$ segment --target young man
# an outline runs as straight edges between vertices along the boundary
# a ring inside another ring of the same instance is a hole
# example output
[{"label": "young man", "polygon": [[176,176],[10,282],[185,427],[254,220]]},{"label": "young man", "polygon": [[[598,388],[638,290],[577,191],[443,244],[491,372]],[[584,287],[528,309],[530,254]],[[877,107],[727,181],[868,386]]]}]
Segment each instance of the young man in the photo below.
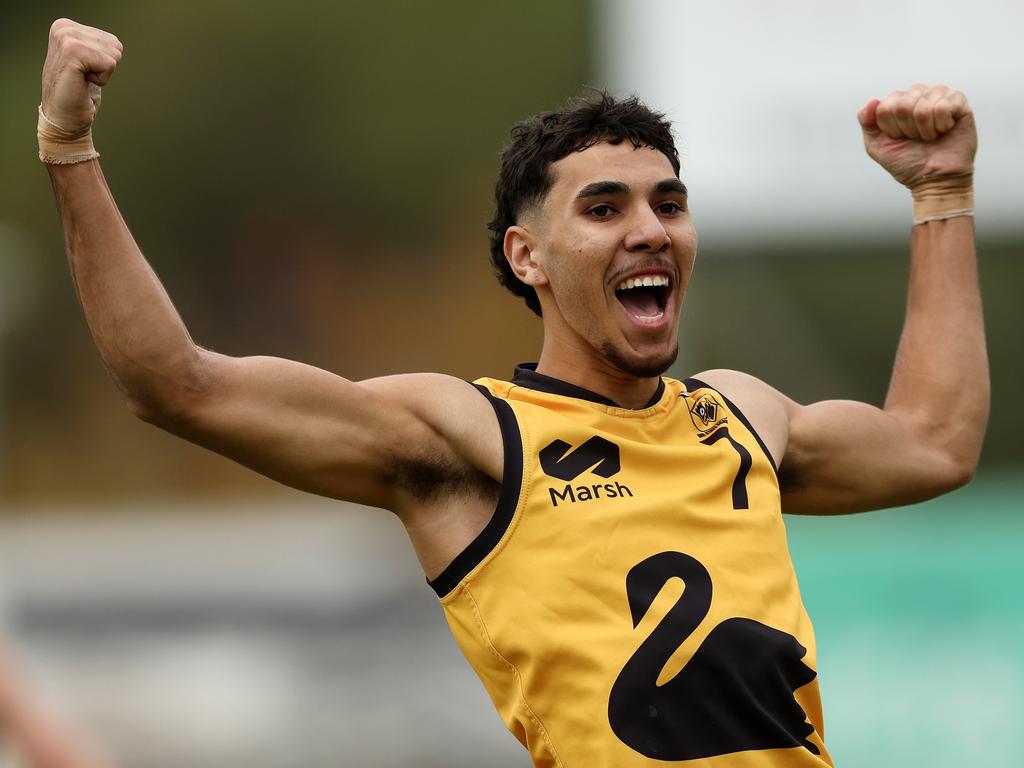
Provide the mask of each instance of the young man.
[{"label": "young man", "polygon": [[133,240],[106,186],[89,134],[101,92],[121,58],[121,42],[102,31],[59,19],[51,29],[38,126],[41,159],[49,166],[76,286],[95,341],[130,408],[141,418],[300,489],[393,510],[402,520],[455,635],[507,724],[540,766],[628,766],[680,761],[697,766],[831,766],[824,742],[812,628],[799,596],[779,512],[842,513],[919,501],[963,485],[974,473],[988,411],[988,376],[973,245],[971,175],[976,139],[972,114],[961,92],[920,85],[868,103],[858,114],[868,153],[913,192],[915,217],[906,323],[884,408],[844,401],[799,405],[753,377],[733,371],[708,371],[684,383],[660,377],[676,357],[678,317],[697,247],[669,124],[634,100],[584,102],[518,125],[503,158],[491,252],[502,282],[543,316],[544,340],[538,364],[519,368],[511,382],[483,378],[475,386],[443,375],[421,374],[353,382],[289,360],[227,357],[196,346]]}]

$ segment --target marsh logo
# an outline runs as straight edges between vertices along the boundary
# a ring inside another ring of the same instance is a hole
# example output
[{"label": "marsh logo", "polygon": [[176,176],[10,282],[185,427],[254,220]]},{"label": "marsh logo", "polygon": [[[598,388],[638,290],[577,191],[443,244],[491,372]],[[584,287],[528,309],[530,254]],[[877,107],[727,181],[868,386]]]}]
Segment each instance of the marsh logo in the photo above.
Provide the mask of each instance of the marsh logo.
[{"label": "marsh logo", "polygon": [[707,435],[728,421],[724,408],[711,393],[704,393],[693,402],[689,407],[691,419],[698,432],[700,437]]},{"label": "marsh logo", "polygon": [[539,452],[539,460],[545,473],[558,479],[572,481],[589,469],[595,474],[604,478],[612,477],[620,471],[619,446],[599,436],[593,436],[573,451],[571,445],[562,440],[555,440]]},{"label": "marsh logo", "polygon": [[[573,481],[587,472],[606,479],[616,475],[621,469],[619,446],[602,437],[593,436],[575,449],[563,440],[555,440],[540,451],[538,457],[542,468],[547,475],[564,481]],[[560,489],[550,487],[549,492],[553,508],[561,502],[575,503],[603,498],[610,499],[634,496],[632,491],[623,483],[617,481],[613,483],[581,484],[575,486],[568,482]]]}]

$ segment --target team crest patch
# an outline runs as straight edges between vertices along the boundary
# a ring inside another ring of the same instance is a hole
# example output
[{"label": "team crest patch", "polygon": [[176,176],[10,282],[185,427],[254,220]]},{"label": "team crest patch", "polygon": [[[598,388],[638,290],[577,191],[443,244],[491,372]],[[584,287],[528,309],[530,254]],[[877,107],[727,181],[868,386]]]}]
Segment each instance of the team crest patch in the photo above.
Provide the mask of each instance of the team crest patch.
[{"label": "team crest patch", "polygon": [[691,419],[701,438],[727,422],[728,422],[724,406],[710,393],[706,392],[688,405]]}]

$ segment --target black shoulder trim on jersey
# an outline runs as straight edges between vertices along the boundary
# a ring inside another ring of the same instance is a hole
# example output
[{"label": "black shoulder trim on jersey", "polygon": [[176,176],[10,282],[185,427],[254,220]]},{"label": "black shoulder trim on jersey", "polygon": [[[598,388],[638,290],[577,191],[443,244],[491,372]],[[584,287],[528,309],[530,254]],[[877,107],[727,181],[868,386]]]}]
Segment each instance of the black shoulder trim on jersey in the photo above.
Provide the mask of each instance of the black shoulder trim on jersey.
[{"label": "black shoulder trim on jersey", "polygon": [[505,400],[495,397],[483,386],[473,385],[488,399],[495,411],[501,431],[504,455],[503,462],[503,479],[496,509],[486,526],[466,548],[456,556],[440,575],[428,583],[440,599],[451,592],[497,545],[511,524],[520,497],[523,469],[523,455],[521,434],[512,408]]},{"label": "black shoulder trim on jersey", "polygon": [[[522,387],[552,394],[590,401],[599,404],[620,408],[624,407],[611,399],[592,391],[547,375],[541,374],[536,371],[536,363],[524,363],[517,366],[511,383]],[[656,405],[663,395],[665,388],[664,380],[659,378],[658,385],[653,397],[643,407],[637,410],[642,410]]]},{"label": "black shoulder trim on jersey", "polygon": [[760,436],[739,408],[722,392],[695,378],[687,378],[683,382],[687,390],[693,389],[704,388],[710,389],[721,395],[730,411],[734,414],[753,436],[769,461],[776,475],[778,475],[778,468],[772,455]]}]

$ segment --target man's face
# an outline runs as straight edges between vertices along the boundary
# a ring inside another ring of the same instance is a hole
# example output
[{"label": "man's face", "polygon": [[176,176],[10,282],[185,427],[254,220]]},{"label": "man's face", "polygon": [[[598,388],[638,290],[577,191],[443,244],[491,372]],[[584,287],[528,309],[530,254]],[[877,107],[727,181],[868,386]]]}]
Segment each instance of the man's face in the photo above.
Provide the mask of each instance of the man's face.
[{"label": "man's face", "polygon": [[554,184],[539,209],[532,216],[536,247],[533,256],[541,275],[537,290],[542,305],[546,338],[589,355],[595,351],[603,363],[632,376],[653,376],[664,372],[676,358],[679,313],[696,252],[696,235],[687,207],[686,193],[665,154],[647,147],[636,149],[627,141],[615,145],[603,142],[554,162],[550,168]]}]

